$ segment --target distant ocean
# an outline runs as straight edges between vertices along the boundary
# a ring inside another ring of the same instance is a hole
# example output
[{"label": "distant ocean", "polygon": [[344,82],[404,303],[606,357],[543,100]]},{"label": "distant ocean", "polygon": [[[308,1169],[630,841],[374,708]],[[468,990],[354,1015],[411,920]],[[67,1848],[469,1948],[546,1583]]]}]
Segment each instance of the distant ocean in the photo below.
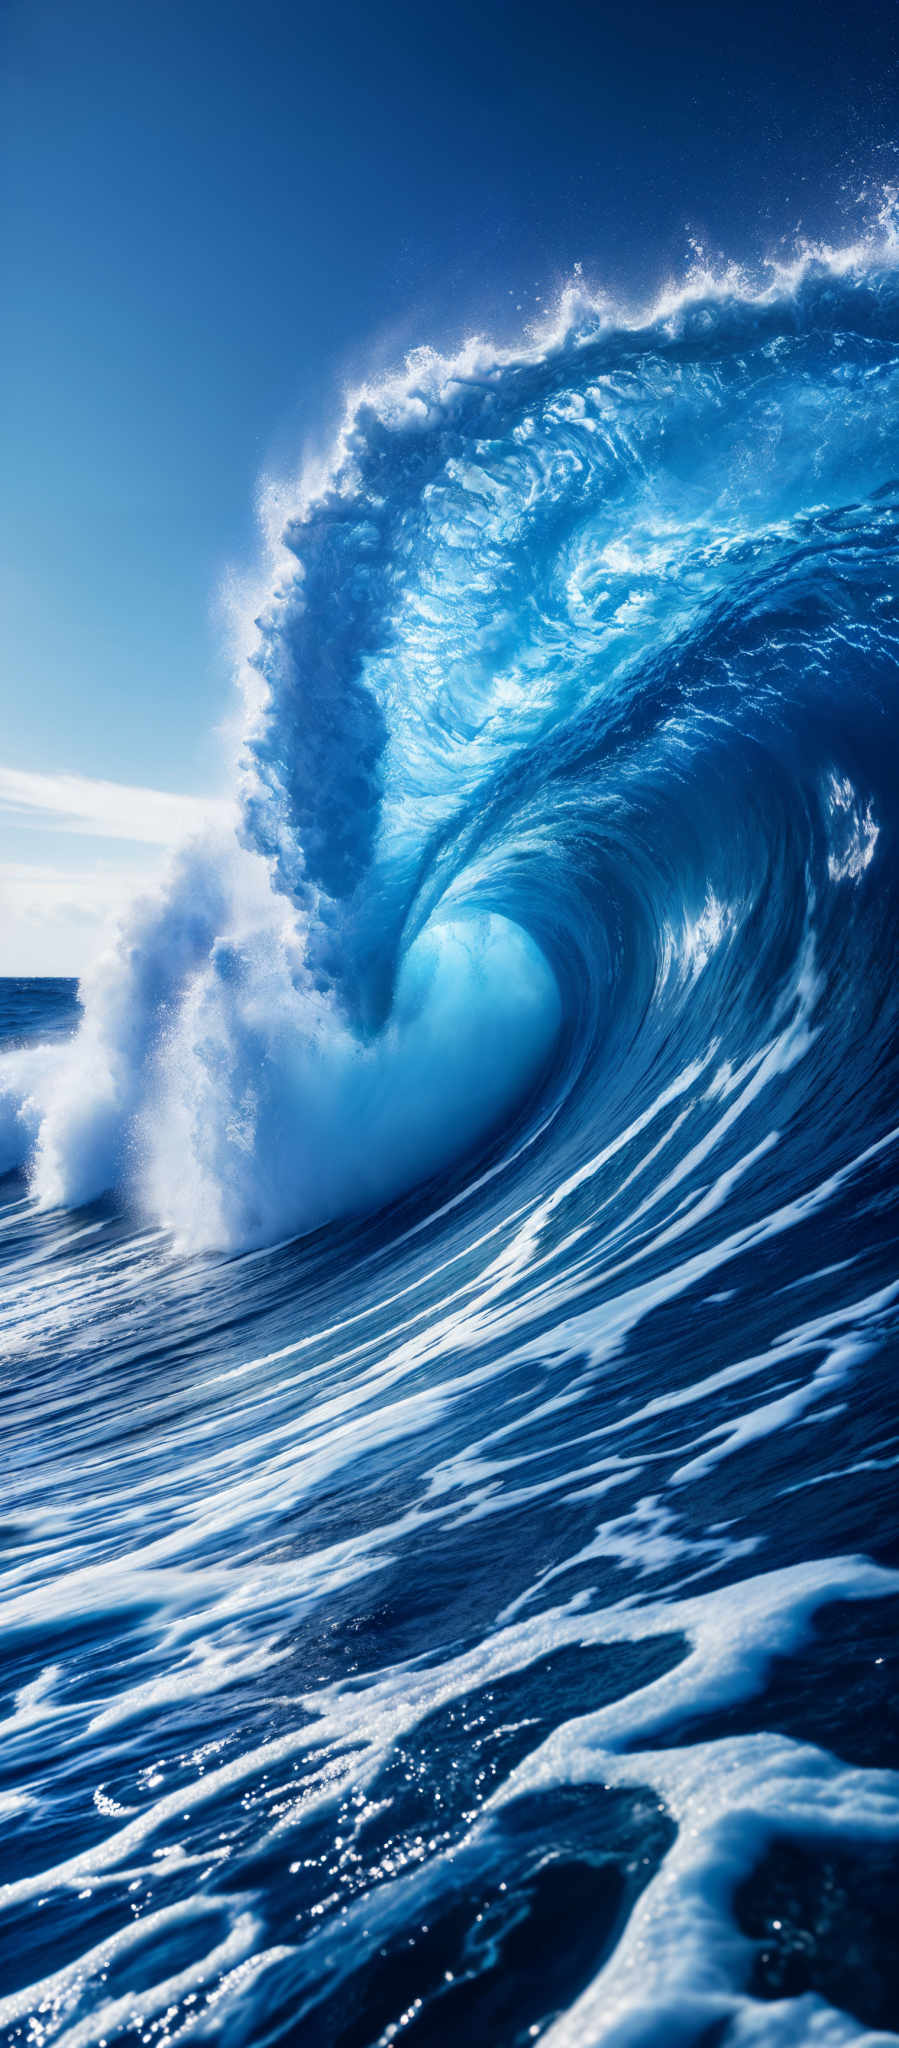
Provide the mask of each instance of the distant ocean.
[{"label": "distant ocean", "polygon": [[353,403],[329,473],[283,500],[247,643],[237,828],[184,849],[163,892],[140,903],[82,984],[0,982],[0,1683],[0,2034],[17,2048],[296,2043],[305,2048],[529,2048],[828,2048],[899,2040],[899,1426],[895,1388],[899,1310],[899,272],[886,251],[807,265],[761,288],[695,283],[639,323],[570,296],[556,327],[505,353],[474,342],[453,363],[425,352]]}]

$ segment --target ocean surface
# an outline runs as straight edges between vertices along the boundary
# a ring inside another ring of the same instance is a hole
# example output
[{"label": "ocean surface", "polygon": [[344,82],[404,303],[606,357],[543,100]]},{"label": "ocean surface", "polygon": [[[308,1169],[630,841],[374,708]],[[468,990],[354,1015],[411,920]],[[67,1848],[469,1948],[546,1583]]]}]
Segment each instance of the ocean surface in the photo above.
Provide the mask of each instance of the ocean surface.
[{"label": "ocean surface", "polygon": [[472,341],[453,361],[421,350],[396,377],[354,395],[329,462],[268,494],[270,549],[245,598],[231,823],[180,851],[162,890],[138,903],[83,982],[0,982],[0,1723],[0,2035],[13,2048],[159,2048],[167,2042],[421,2048],[824,2048],[899,2040],[899,1430],[895,1384],[899,1309],[899,270],[886,250],[809,260],[760,284],[696,279],[639,320],[569,292],[553,326],[507,350]]}]

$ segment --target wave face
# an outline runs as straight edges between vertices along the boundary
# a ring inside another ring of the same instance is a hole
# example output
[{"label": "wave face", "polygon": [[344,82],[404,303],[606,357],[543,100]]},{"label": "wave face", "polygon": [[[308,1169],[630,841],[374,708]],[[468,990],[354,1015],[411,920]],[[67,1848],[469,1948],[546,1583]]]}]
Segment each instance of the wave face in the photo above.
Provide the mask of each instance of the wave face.
[{"label": "wave face", "polygon": [[899,1863],[896,1448],[899,697],[899,274],[887,255],[856,256],[753,291],[697,285],[637,325],[570,298],[556,329],[504,353],[477,342],[452,362],[425,353],[352,404],[329,470],[289,494],[247,653],[234,831],[184,848],[161,895],[142,901],[80,989],[0,983],[6,1479],[0,1604],[5,1686],[0,2025],[9,2043],[274,2042],[357,2048],[394,2041],[706,2048],[899,2039],[893,1912]]}]

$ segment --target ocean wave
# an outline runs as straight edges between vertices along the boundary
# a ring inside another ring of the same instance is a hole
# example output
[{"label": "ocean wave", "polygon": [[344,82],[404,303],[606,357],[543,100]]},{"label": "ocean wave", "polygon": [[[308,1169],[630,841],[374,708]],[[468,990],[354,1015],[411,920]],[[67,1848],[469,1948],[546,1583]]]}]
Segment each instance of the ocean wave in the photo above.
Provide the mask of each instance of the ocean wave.
[{"label": "ocean wave", "polygon": [[[112,1186],[192,1245],[258,1243],[385,1200],[496,1130],[547,1072],[552,1039],[568,1079],[547,1078],[554,1101],[609,1061],[608,1086],[620,1086],[622,1035],[632,1076],[655,1070],[655,1034],[676,1025],[678,993],[661,968],[673,946],[708,960],[728,931],[719,974],[749,972],[725,1048],[744,1058],[777,1001],[813,894],[864,872],[892,797],[878,727],[893,714],[895,502],[889,475],[897,406],[897,284],[891,262],[808,262],[800,275],[754,295],[694,284],[642,325],[617,325],[604,308],[570,298],[553,331],[515,354],[474,343],[452,362],[422,351],[399,378],[354,397],[329,470],[280,506],[282,530],[242,676],[246,718],[238,765],[240,835],[196,845],[176,862],[165,896],[141,904],[84,986],[85,1022],[50,1076],[30,1060],[3,1063],[6,1160],[30,1147],[33,1191],[42,1203],[79,1203]],[[377,1102],[378,1142],[354,1142]],[[694,1004],[682,1039],[701,1043],[704,1027]]]},{"label": "ocean wave", "polygon": [[7,1653],[4,1925],[14,1932],[0,2021],[10,2044],[205,2039],[367,2048],[408,2035],[434,2048],[470,2038],[617,2048],[894,2041],[899,2023],[890,1914],[899,1850],[895,1715],[896,1047],[899,278],[889,240],[758,281],[701,278],[630,320],[575,290],[552,325],[505,352],[475,341],[453,360],[420,353],[397,378],[355,395],[329,466],[279,493],[271,560],[245,629],[237,829],[182,848],[164,891],[139,903],[83,983],[71,1037],[43,1040],[40,1008],[0,1063],[0,1139],[12,1175],[0,1221],[9,1384],[9,1525],[0,1554],[0,1633]]}]

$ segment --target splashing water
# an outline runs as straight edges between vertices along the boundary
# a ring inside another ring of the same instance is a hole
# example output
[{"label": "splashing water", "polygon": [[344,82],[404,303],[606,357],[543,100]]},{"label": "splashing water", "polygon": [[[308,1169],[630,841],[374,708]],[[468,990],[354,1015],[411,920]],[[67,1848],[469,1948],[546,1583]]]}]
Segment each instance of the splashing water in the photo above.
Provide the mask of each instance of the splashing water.
[{"label": "splashing water", "polygon": [[365,2048],[406,2036],[422,2044],[831,2044],[899,2038],[891,1910],[899,1864],[895,1357],[896,1241],[899,275],[890,242],[749,284],[700,278],[639,321],[570,293],[555,326],[504,352],[473,342],[453,362],[422,352],[399,378],[355,397],[328,471],[288,493],[246,656],[234,830],[183,849],[163,893],[139,904],[80,989],[0,983],[5,1502],[0,1597],[5,1684],[0,2024],[9,2043],[274,2042]]}]

